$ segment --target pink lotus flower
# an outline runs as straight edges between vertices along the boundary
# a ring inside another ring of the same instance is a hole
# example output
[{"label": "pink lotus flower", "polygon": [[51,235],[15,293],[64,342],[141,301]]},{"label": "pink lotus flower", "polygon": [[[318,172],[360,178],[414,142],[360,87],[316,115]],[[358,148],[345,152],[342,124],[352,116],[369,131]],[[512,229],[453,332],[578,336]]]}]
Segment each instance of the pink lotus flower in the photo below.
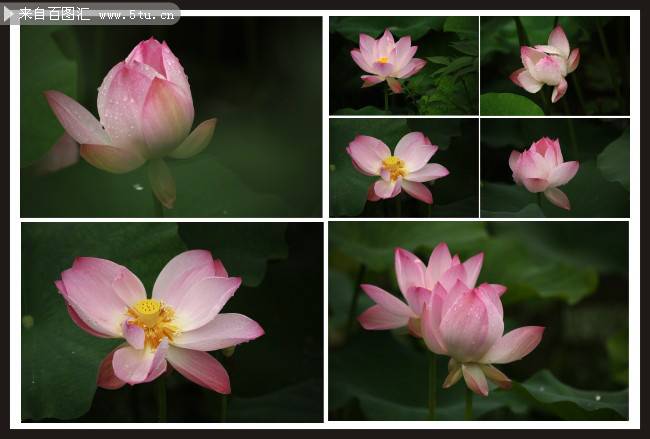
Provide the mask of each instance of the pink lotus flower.
[{"label": "pink lotus flower", "polygon": [[357,170],[365,175],[382,177],[370,186],[367,200],[374,201],[396,197],[404,189],[409,195],[428,204],[433,204],[433,198],[431,192],[422,182],[432,181],[446,176],[450,173],[444,166],[428,162],[438,149],[437,145],[432,145],[429,139],[419,132],[412,132],[407,134],[398,142],[393,156],[388,146],[380,140],[369,136],[359,135],[350,143],[346,150],[351,157],[354,165]]},{"label": "pink lotus flower", "polygon": [[386,29],[382,37],[376,40],[365,34],[359,34],[359,48],[351,51],[352,58],[359,67],[371,75],[362,75],[363,87],[368,87],[382,82],[386,80],[393,93],[402,93],[402,87],[398,79],[406,79],[418,73],[426,64],[425,60],[413,57],[417,50],[417,46],[411,46],[411,36],[403,36],[396,44],[390,31]]},{"label": "pink lotus flower", "polygon": [[553,204],[563,209],[570,210],[570,202],[568,198],[558,187],[566,184],[576,175],[580,164],[576,161],[564,162],[560,146],[559,139],[553,140],[545,137],[533,143],[530,148],[522,153],[513,150],[508,161],[513,174],[513,178],[516,184],[522,185],[529,191],[535,193],[543,192],[547,199]]},{"label": "pink lotus flower", "polygon": [[548,45],[538,45],[533,48],[525,46],[521,46],[521,57],[524,68],[519,69],[511,74],[510,79],[517,85],[523,88],[530,93],[537,93],[544,84],[554,87],[552,95],[552,103],[557,102],[565,93],[568,86],[565,77],[576,69],[580,60],[580,53],[578,48],[571,50],[568,40],[561,26],[557,26],[549,36]]},{"label": "pink lotus flower", "polygon": [[500,296],[506,291],[484,283],[477,288],[468,287],[460,278],[450,289],[440,283],[436,285],[429,301],[424,304],[421,320],[422,335],[427,347],[436,354],[451,356],[448,367],[449,373],[443,385],[444,389],[450,387],[463,377],[468,387],[474,392],[483,396],[488,396],[488,387],[487,378],[506,390],[512,385],[510,379],[491,364],[504,364],[519,360],[535,349],[540,342],[545,328],[537,326],[522,327],[504,334],[503,309]]},{"label": "pink lotus flower", "polygon": [[163,158],[168,157],[179,159],[192,157],[202,151],[210,143],[217,119],[209,119],[200,124],[190,133],[194,117],[194,107],[188,79],[179,61],[165,42],[161,43],[152,38],[141,42],[131,51],[126,60],[120,62],[109,71],[99,88],[97,103],[99,121],[86,109],[73,99],[60,92],[51,90],[44,93],[51,108],[65,130],[80,145],[80,154],[88,162],[99,169],[114,173],[125,173],[133,170],[150,161],[148,173],[153,192],[165,207],[172,208],[176,197],[176,192],[174,180]]},{"label": "pink lotus flower", "polygon": [[[483,261],[483,252],[475,255],[462,263],[457,255],[452,257],[446,243],[440,243],[431,254],[427,266],[416,256],[406,250],[399,248],[395,249],[395,268],[399,289],[406,300],[406,304],[393,295],[376,286],[367,284],[361,285],[362,290],[377,304],[366,310],[357,318],[363,329],[374,330],[393,329],[408,326],[410,333],[417,337],[421,337],[420,320],[422,316],[424,305],[431,300],[432,295],[437,285],[441,285],[446,289],[451,289],[459,280],[473,288],[479,275]],[[499,292],[505,291],[505,287],[495,284],[483,284]]]},{"label": "pink lotus flower", "polygon": [[191,250],[176,256],[165,266],[155,282],[152,297],[148,299],[142,282],[127,268],[105,259],[83,257],[75,259],[72,267],[61,273],[61,280],[56,281],[57,288],[65,300],[70,317],[82,329],[94,336],[105,338],[124,338],[125,342],[108,354],[101,364],[98,375],[98,386],[108,389],[120,388],[126,383],[132,385],[153,381],[166,371],[167,363],[192,382],[223,394],[230,394],[230,381],[225,368],[206,351],[223,349],[258,338],[265,333],[260,325],[244,315],[233,313],[219,313],[241,284],[241,277],[229,277],[221,262],[213,259],[209,251]]}]

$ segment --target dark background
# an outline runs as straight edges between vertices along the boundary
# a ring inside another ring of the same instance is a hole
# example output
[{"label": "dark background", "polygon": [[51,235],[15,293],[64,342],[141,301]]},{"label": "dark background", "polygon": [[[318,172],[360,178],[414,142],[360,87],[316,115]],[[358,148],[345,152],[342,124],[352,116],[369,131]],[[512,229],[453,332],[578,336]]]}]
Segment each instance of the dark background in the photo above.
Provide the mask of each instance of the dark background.
[{"label": "dark background", "polygon": [[321,213],[322,151],[322,48],[321,19],[317,17],[216,18],[183,18],[174,26],[94,27],[34,26],[21,28],[21,212],[23,217],[149,217],[155,214],[145,167],[124,175],[113,175],[94,168],[82,160],[74,166],[46,176],[36,176],[30,167],[45,154],[63,132],[41,93],[48,89],[57,89],[75,98],[96,116],[97,88],[110,68],[126,57],[137,43],[152,36],[166,41],[183,66],[190,82],[196,114],[194,126],[213,116],[219,119],[212,142],[202,153],[188,160],[168,160],[177,185],[178,196],[175,208],[165,213],[174,217],[316,217]]},{"label": "dark background", "polygon": [[[630,161],[629,119],[546,119],[536,118],[514,119],[498,119],[490,118],[481,120],[481,211],[483,217],[580,217],[625,218],[630,215],[629,171]],[[540,206],[535,194],[529,192],[522,186],[515,185],[508,162],[512,150],[522,151],[545,136],[559,140],[565,161],[579,160],[580,167],[575,177],[559,189],[567,194],[571,203],[571,211],[566,211],[553,205],[542,196]]]},{"label": "dark background", "polygon": [[[368,331],[359,326],[356,317],[374,303],[357,287],[362,283],[375,284],[402,299],[394,275],[394,247],[401,247],[414,252],[426,262],[434,246],[443,241],[464,260],[481,251],[486,254],[479,281],[500,283],[509,288],[502,297],[506,331],[522,326],[539,325],[546,327],[541,343],[533,352],[520,361],[496,366],[516,383],[510,391],[497,390],[492,384],[488,398],[474,396],[474,418],[482,420],[597,420],[626,418],[628,411],[628,223],[622,222],[339,222],[329,225],[329,420],[427,420],[428,352],[422,343],[403,331]],[[463,420],[465,385],[462,380],[449,389],[440,388],[447,374],[448,356],[437,356],[438,420]],[[358,303],[352,300],[358,293]]]},{"label": "dark background", "polygon": [[[157,381],[113,390],[96,389],[95,381],[99,363],[121,341],[93,337],[80,329],[72,322],[53,283],[78,255],[104,257],[127,267],[142,280],[149,294],[159,272],[172,257],[187,249],[209,249],[215,258],[221,258],[230,275],[242,277],[243,283],[223,311],[241,313],[257,321],[266,331],[261,338],[236,346],[233,356],[225,359],[221,351],[214,351],[230,375],[232,392],[228,399],[227,422],[321,422],[323,410],[323,286],[323,225],[315,223],[182,223],[178,225],[171,223],[24,223],[22,230],[22,305],[23,325],[21,334],[22,358],[22,421],[45,421],[68,420],[80,422],[155,422],[157,418]],[[174,371],[165,377],[167,389],[168,422],[219,422],[222,396],[194,384]]]},{"label": "dark background", "polygon": [[[543,109],[546,115],[628,115],[630,94],[629,73],[630,57],[629,48],[630,28],[629,17],[519,17],[530,44],[526,44],[518,35],[514,17],[481,17],[481,94],[492,93],[512,93],[526,97]],[[566,94],[556,104],[550,104],[551,87],[545,85],[542,89],[547,96],[548,108],[544,106],[539,93],[531,94],[514,84],[509,78],[511,73],[522,67],[520,45],[545,45],[556,21],[563,27],[572,49],[579,48],[581,57],[578,68],[567,76],[568,88]]]}]

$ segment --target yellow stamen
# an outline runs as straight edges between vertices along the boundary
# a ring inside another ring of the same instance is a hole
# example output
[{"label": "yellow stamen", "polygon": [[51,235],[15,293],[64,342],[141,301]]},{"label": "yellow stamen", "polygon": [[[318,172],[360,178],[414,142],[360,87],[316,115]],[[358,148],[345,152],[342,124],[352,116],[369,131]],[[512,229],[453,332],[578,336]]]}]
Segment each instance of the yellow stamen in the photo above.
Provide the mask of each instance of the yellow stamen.
[{"label": "yellow stamen", "polygon": [[179,329],[173,324],[174,316],[174,311],[171,307],[156,299],[146,299],[138,302],[127,310],[127,314],[133,319],[130,322],[142,328],[145,334],[145,346],[150,349],[155,350],[165,336],[171,342]]},{"label": "yellow stamen", "polygon": [[388,57],[381,57],[377,59],[377,63],[378,61],[379,63],[384,64],[388,63]]},{"label": "yellow stamen", "polygon": [[390,156],[382,161],[383,169],[387,170],[390,174],[391,181],[396,181],[400,177],[406,177],[407,173],[405,166],[405,162],[399,158],[395,156]]}]

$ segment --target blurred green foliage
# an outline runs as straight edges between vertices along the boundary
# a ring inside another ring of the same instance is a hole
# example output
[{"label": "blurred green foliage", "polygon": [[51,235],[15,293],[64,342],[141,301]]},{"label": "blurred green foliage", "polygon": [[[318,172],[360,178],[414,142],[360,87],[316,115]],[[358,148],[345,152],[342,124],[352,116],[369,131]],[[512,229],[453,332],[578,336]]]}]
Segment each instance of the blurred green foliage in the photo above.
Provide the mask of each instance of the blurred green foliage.
[{"label": "blurred green foliage", "polygon": [[[323,405],[322,268],[322,224],[241,223],[179,224],[163,223],[25,223],[22,229],[22,366],[22,419],[27,422],[42,420],[75,420],[81,422],[151,422],[157,419],[156,383],[125,386],[118,390],[96,389],[96,378],[99,362],[121,341],[96,338],[84,332],[71,321],[63,301],[53,283],[78,255],[108,258],[127,267],[140,277],[149,293],[159,272],[172,257],[187,249],[199,248],[211,250],[215,258],[221,258],[230,274],[243,277],[243,285],[226,305],[223,311],[242,313],[258,321],[265,330],[265,335],[257,340],[236,347],[232,356],[226,357],[220,352],[214,352],[229,372],[233,393],[228,398],[227,422],[317,422],[322,420]],[[192,383],[175,372],[169,372],[165,378],[168,391],[168,421],[173,422],[218,422],[220,418],[221,396]]]},{"label": "blurred green foliage", "polygon": [[[483,119],[481,125],[481,216],[487,217],[576,217],[625,218],[629,216],[630,202],[629,188],[630,146],[629,121],[622,119]],[[536,195],[527,191],[524,187],[515,185],[508,160],[513,149],[521,151],[545,136],[560,140],[564,161],[579,160],[580,167],[575,177],[560,189],[567,194],[571,203],[571,211],[566,211],[553,205],[542,196],[539,203]]]},{"label": "blurred green foliage", "polygon": [[[465,119],[394,119],[367,118],[341,119],[330,119],[330,216],[399,217],[476,217],[478,212],[478,154],[477,145],[478,128],[475,120]],[[429,162],[444,165],[451,173],[447,176],[426,184],[433,193],[434,204],[430,206],[407,195],[403,190],[396,198],[374,202],[367,201],[368,188],[379,177],[369,177],[362,174],[353,167],[351,158],[346,151],[348,144],[358,135],[367,135],[381,139],[393,152],[401,137],[412,131],[422,131],[439,149]]]},{"label": "blurred green foliage", "polygon": [[[630,34],[629,17],[557,17],[524,16],[520,17],[481,17],[481,115],[522,115],[536,107],[542,107],[547,115],[629,115],[630,88],[629,83],[629,38]],[[551,30],[558,24],[563,27],[571,47],[580,49],[580,62],[578,68],[567,76],[568,89],[562,100],[550,105],[550,95],[552,87],[544,86],[541,92],[531,94],[514,84],[509,78],[510,74],[521,67],[520,49],[522,45],[546,45]],[[494,95],[515,94],[526,98],[522,103],[525,107],[513,107],[495,102],[484,106],[483,98],[494,100]],[[518,33],[517,19],[522,24]]]},{"label": "blurred green foliage", "polygon": [[189,160],[168,160],[177,185],[177,201],[174,209],[165,212],[172,217],[317,217],[321,214],[322,172],[322,83],[322,45],[321,20],[315,17],[287,18],[278,17],[183,18],[175,26],[117,27],[31,27],[21,29],[21,216],[27,217],[154,217],[154,203],[144,167],[124,175],[114,175],[95,169],[82,160],[77,164],[49,175],[37,175],[30,165],[42,157],[64,131],[42,97],[43,90],[56,89],[70,95],[96,115],[97,88],[110,68],[125,58],[138,42],[153,36],[159,40],[166,40],[184,68],[192,88],[196,116],[194,125],[214,116],[219,119],[213,139],[205,151]]},{"label": "blurred green foliage", "polygon": [[[443,241],[464,259],[481,251],[486,253],[479,281],[505,284],[509,289],[503,296],[506,331],[524,325],[544,325],[546,330],[540,346],[522,360],[498,367],[516,383],[509,392],[492,387],[488,398],[474,397],[474,417],[483,420],[581,420],[626,419],[628,415],[627,370],[628,294],[628,222],[368,222],[338,222],[329,224],[329,412],[331,420],[423,420],[427,418],[427,351],[422,342],[407,334],[407,330],[383,331],[366,331],[359,326],[355,318],[373,303],[357,286],[362,283],[376,284],[401,298],[394,273],[393,250],[398,246],[414,252],[426,262],[433,247]],[[438,420],[463,420],[464,386],[462,381],[449,389],[441,389],[449,358],[437,355]]]},{"label": "blurred green foliage", "polygon": [[[478,114],[478,17],[330,17],[330,112],[337,115],[354,114],[364,115],[379,114],[418,114],[425,115]],[[397,38],[410,35],[413,44],[418,46],[415,57],[427,60],[427,64],[419,73],[402,81],[404,94],[389,94],[389,109],[385,108],[384,95],[387,85],[382,83],[372,87],[361,89],[362,82],[360,76],[365,73],[355,64],[350,55],[351,50],[358,47],[359,33],[365,33],[374,38],[379,38],[387,28]]]}]

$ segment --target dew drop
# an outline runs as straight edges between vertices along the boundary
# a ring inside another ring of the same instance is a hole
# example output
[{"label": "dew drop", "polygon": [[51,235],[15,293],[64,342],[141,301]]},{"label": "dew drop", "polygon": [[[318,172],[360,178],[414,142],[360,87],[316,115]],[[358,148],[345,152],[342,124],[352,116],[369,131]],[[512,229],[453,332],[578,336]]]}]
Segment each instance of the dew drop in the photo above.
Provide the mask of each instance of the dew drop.
[{"label": "dew drop", "polygon": [[138,191],[142,191],[144,188],[141,184],[137,183],[136,184],[132,184],[134,185],[132,186],[134,190]]},{"label": "dew drop", "polygon": [[595,398],[593,398],[597,401],[600,401],[602,399],[601,395],[595,395]]}]

